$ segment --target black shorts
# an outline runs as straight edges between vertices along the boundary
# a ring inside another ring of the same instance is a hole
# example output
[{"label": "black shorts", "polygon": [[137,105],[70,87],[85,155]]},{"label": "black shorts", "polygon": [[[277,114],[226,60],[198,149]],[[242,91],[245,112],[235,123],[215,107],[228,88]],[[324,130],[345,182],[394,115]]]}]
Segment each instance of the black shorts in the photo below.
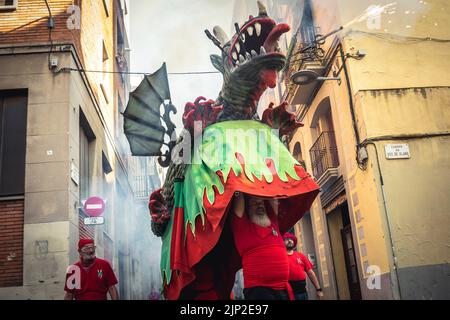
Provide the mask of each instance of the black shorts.
[{"label": "black shorts", "polygon": [[245,300],[289,300],[289,296],[287,290],[275,290],[271,288],[262,286],[257,286],[255,287],[245,288],[243,291],[244,296]]},{"label": "black shorts", "polygon": [[289,281],[289,283],[295,295],[296,294],[302,294],[307,292],[306,287],[306,280],[302,281]]}]

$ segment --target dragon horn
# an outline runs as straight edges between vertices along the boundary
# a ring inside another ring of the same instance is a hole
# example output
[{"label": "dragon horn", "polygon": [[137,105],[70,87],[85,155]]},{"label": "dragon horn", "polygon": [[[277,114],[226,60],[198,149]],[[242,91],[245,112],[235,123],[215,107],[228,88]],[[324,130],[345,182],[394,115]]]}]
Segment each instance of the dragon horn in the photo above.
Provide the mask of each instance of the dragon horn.
[{"label": "dragon horn", "polygon": [[228,37],[223,29],[219,26],[214,26],[213,31],[213,32],[216,37],[220,42],[223,46],[224,45],[229,41]]},{"label": "dragon horn", "polygon": [[259,11],[259,16],[267,16],[267,10],[265,6],[259,1],[257,1],[257,3]]}]

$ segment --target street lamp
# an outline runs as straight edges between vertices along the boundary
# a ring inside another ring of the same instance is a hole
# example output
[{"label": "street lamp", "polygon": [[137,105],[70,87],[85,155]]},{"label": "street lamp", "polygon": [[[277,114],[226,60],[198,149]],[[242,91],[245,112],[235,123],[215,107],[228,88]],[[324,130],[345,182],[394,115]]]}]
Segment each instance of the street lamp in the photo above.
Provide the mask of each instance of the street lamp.
[{"label": "street lamp", "polygon": [[335,80],[339,81],[342,79],[339,77],[323,77],[321,76],[316,72],[312,70],[311,70],[306,69],[295,72],[291,77],[291,81],[297,85],[304,85],[317,81]]},{"label": "street lamp", "polygon": [[348,58],[353,58],[359,60],[365,57],[368,54],[363,50],[358,50],[356,54],[346,54],[342,59],[342,64],[338,71],[333,72],[333,77],[324,77],[320,76],[317,72],[309,69],[304,69],[296,72],[290,77],[291,81],[297,85],[304,85],[309,84],[315,81],[319,81],[336,80],[340,85],[341,79],[339,75],[342,70],[345,63]]}]

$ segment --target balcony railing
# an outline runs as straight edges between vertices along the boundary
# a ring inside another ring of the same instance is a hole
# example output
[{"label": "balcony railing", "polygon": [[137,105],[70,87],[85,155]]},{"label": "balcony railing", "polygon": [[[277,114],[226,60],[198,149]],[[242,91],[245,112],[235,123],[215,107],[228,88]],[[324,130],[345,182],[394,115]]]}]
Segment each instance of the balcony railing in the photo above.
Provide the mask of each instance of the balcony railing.
[{"label": "balcony railing", "polygon": [[152,185],[150,180],[150,176],[135,176],[134,179],[134,186],[133,186],[135,198],[138,200],[147,200],[153,190]]},{"label": "balcony railing", "polygon": [[331,168],[335,168],[339,166],[339,161],[336,143],[334,131],[324,131],[318,138],[310,150],[311,162],[312,164],[313,174],[316,179],[319,179],[322,175],[327,170]]}]

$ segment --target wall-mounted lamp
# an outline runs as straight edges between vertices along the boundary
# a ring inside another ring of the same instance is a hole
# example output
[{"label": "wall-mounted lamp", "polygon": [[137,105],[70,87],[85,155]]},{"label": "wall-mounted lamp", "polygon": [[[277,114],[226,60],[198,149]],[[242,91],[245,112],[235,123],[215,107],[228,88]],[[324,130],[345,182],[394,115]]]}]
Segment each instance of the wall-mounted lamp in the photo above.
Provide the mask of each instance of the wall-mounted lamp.
[{"label": "wall-mounted lamp", "polygon": [[316,72],[312,70],[305,69],[295,72],[291,77],[291,81],[298,85],[305,85],[311,83],[315,81],[320,81],[335,80],[339,81],[342,79],[338,76],[334,77],[323,77],[321,76]]},{"label": "wall-mounted lamp", "polygon": [[368,54],[363,50],[358,50],[356,54],[351,54],[347,53],[343,59],[341,66],[338,71],[333,71],[333,77],[324,77],[320,76],[317,72],[309,69],[304,69],[296,72],[290,77],[291,81],[297,85],[306,85],[311,83],[315,81],[337,80],[339,85],[341,83],[341,79],[339,75],[342,70],[345,63],[348,58],[353,58],[359,60],[365,57]]}]

